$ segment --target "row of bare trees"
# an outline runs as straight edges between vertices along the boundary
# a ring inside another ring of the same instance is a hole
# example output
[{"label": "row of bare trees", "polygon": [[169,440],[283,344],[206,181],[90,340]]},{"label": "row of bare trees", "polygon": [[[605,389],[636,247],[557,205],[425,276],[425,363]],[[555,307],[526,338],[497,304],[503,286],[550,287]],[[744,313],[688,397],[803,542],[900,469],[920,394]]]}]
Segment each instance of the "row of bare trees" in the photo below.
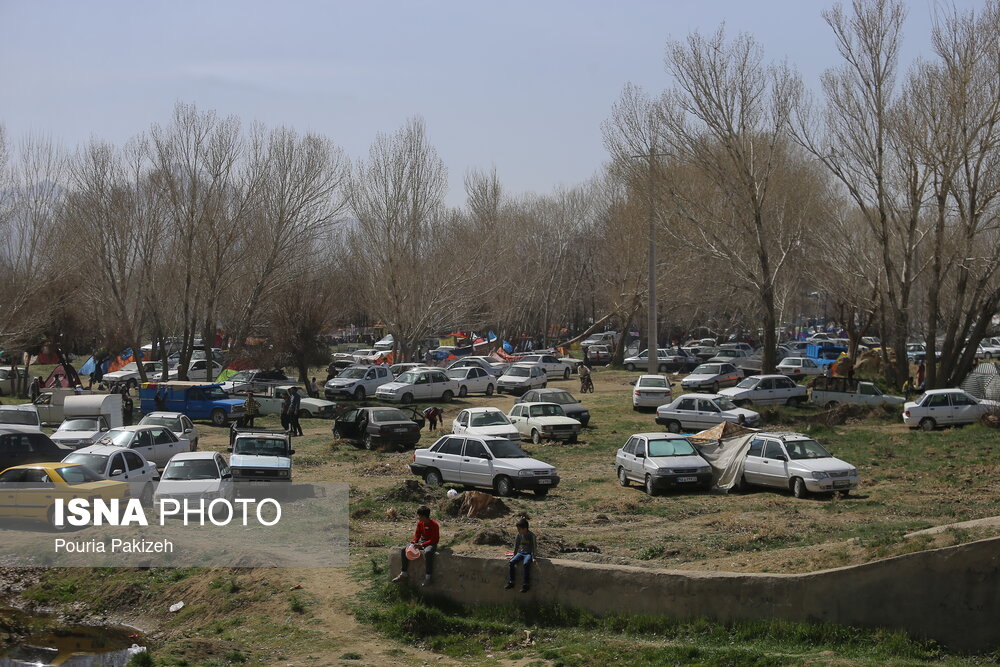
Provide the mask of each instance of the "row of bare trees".
[{"label": "row of bare trees", "polygon": [[[899,0],[860,0],[824,13],[843,63],[824,75],[816,98],[790,66],[766,62],[761,47],[750,35],[698,34],[667,43],[665,64],[672,86],[655,96],[629,84],[603,127],[609,160],[590,181],[546,195],[513,196],[493,171],[466,173],[464,206],[446,206],[447,169],[419,118],[375,139],[367,156],[353,165],[329,138],[255,126],[181,104],[171,119],[119,146],[95,140],[70,155],[43,140],[27,139],[14,146],[0,133],[0,230],[10,242],[0,245],[0,348],[27,349],[41,339],[82,338],[112,350],[182,337],[184,367],[196,337],[211,342],[219,328],[240,348],[252,337],[266,337],[269,353],[290,360],[302,377],[317,360],[318,338],[331,326],[380,321],[407,357],[429,336],[454,326],[490,329],[511,340],[524,332],[550,340],[598,326],[627,329],[641,322],[646,310],[648,227],[652,217],[657,249],[659,344],[697,327],[748,333],[763,344],[765,371],[773,367],[779,331],[819,312],[807,294],[822,294],[831,314],[850,334],[853,352],[862,336],[877,333],[897,351],[916,337],[927,342],[930,386],[954,385],[966,374],[1000,304],[997,195],[1000,184],[1000,10],[993,0],[976,12],[947,11],[936,20],[932,37],[933,57],[901,70],[899,55],[905,6]],[[909,372],[901,353],[891,369],[900,384]]]}]

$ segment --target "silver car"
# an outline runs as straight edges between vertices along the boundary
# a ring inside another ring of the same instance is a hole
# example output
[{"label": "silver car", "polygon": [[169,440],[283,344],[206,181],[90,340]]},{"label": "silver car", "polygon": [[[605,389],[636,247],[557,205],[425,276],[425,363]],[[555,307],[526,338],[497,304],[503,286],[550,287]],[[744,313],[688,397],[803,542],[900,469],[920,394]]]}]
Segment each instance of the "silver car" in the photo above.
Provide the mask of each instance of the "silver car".
[{"label": "silver car", "polygon": [[858,486],[859,476],[855,467],[835,457],[817,442],[806,435],[795,433],[761,432],[752,440],[744,464],[744,472],[737,485],[741,490],[750,485],[766,486],[791,490],[796,498],[804,498],[810,493],[847,493]]},{"label": "silver car", "polygon": [[641,433],[631,436],[624,446],[617,451],[615,463],[619,483],[626,488],[632,481],[642,484],[647,494],[652,496],[665,489],[688,488],[708,489],[713,481],[712,468],[685,437],[659,433]]},{"label": "silver car", "polygon": [[694,390],[709,390],[713,393],[717,393],[721,387],[735,386],[744,376],[744,372],[731,363],[705,363],[694,369],[689,375],[682,379],[681,383],[682,389],[689,391]]}]

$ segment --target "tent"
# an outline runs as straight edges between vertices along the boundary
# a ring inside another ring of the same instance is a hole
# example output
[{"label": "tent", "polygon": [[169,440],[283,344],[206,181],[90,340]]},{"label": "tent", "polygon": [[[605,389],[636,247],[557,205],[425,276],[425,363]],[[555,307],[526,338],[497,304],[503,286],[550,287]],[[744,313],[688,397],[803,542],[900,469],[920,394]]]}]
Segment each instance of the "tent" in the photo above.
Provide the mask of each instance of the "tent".
[{"label": "tent", "polygon": [[56,387],[61,388],[67,388],[80,385],[79,378],[75,369],[70,366],[65,366],[61,364],[55,367],[45,381],[43,387],[50,388]]},{"label": "tent", "polygon": [[730,422],[723,422],[717,426],[690,436],[691,443],[713,468],[713,485],[716,489],[731,490],[742,477],[744,462],[752,440],[757,431],[753,429],[749,429]]}]

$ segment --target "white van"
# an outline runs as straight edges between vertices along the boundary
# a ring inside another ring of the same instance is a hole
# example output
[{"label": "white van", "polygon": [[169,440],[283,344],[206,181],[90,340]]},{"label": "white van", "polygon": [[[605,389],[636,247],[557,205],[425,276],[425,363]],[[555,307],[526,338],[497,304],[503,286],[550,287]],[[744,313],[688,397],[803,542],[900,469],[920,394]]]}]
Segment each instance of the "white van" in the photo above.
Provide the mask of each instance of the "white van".
[{"label": "white van", "polygon": [[122,426],[123,422],[122,395],[118,394],[93,394],[95,395],[69,396],[65,398],[63,407],[64,421],[50,438],[57,444],[77,449],[95,444],[111,429]]}]

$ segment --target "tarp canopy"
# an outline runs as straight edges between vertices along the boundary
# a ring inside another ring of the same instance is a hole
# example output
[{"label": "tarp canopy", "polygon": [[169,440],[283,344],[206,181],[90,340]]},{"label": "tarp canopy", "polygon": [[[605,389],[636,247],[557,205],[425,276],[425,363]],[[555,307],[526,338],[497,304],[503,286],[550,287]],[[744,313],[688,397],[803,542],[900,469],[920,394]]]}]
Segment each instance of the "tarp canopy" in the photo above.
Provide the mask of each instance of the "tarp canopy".
[{"label": "tarp canopy", "polygon": [[237,373],[238,371],[231,368],[223,369],[215,380],[216,383],[220,383],[224,382]]},{"label": "tarp canopy", "polygon": [[732,489],[742,476],[745,459],[756,430],[745,428],[730,422],[723,422],[717,426],[690,436],[691,443],[708,462],[713,470],[713,484],[715,488],[727,490]]}]

